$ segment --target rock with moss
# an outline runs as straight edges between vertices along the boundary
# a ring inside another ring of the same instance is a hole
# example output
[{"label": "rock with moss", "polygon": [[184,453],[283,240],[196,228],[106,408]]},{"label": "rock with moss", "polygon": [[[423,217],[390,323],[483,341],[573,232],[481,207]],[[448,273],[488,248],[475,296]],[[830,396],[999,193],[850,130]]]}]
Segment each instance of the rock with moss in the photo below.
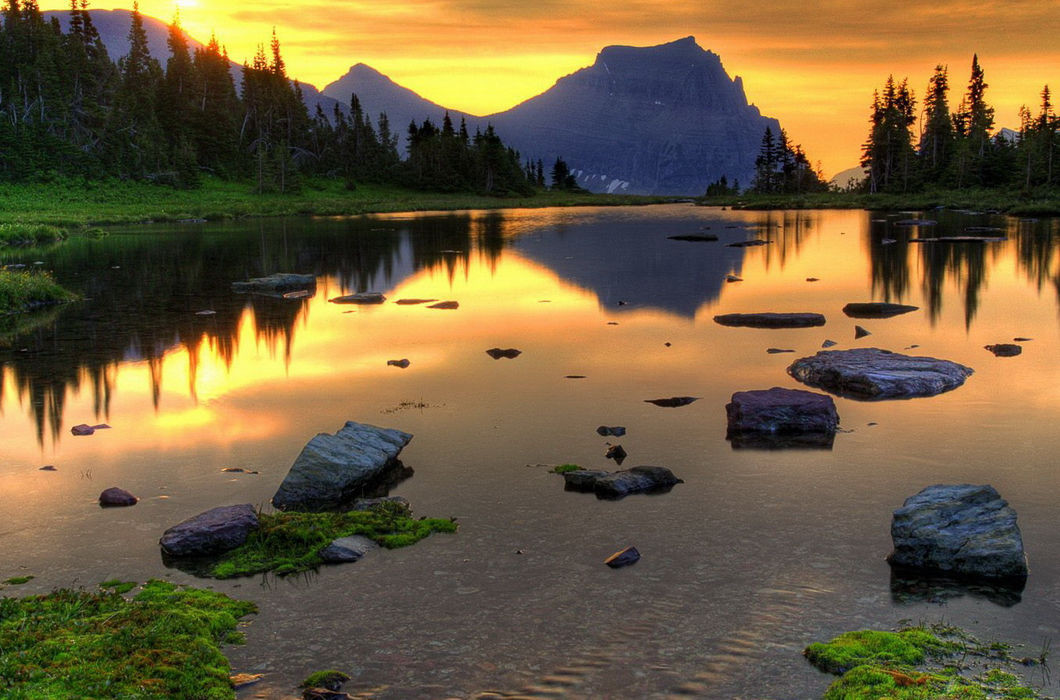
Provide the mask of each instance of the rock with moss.
[{"label": "rock with moss", "polygon": [[992,486],[986,485],[939,485],[929,486],[906,500],[901,508],[894,511],[891,528],[894,549],[887,559],[895,567],[990,579],[1025,578],[1029,572],[1016,513]]},{"label": "rock with moss", "polygon": [[341,671],[333,670],[324,670],[312,673],[301,683],[299,687],[304,688],[325,688],[329,690],[336,691],[340,689],[344,683],[350,679],[349,675]]},{"label": "rock with moss", "polygon": [[249,534],[259,528],[259,517],[253,506],[249,503],[215,508],[192,517],[166,530],[159,541],[164,554],[174,557],[202,556],[215,554],[233,549],[245,543]]},{"label": "rock with moss", "polygon": [[349,421],[335,434],[321,433],[310,440],[297,458],[272,499],[273,505],[282,510],[317,511],[340,506],[360,495],[372,484],[384,478],[386,472],[397,464],[397,456],[413,436],[405,432]]},{"label": "rock with moss", "polygon": [[254,278],[244,281],[232,282],[232,291],[239,293],[250,293],[274,295],[281,295],[285,292],[315,289],[316,279],[314,275],[310,274],[282,273],[276,273],[264,277]]}]

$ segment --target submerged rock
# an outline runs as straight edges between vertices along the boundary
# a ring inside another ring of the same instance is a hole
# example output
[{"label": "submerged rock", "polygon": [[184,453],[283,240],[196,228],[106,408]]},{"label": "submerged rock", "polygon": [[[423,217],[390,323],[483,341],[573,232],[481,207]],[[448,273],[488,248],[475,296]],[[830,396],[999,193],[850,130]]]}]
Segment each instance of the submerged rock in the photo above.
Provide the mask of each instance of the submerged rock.
[{"label": "submerged rock", "polygon": [[860,339],[867,336],[871,335],[871,332],[859,325],[855,325],[855,339]]},{"label": "submerged rock", "polygon": [[889,318],[918,310],[920,307],[884,302],[870,302],[866,303],[849,303],[844,306],[843,313],[849,317],[862,319],[866,318],[877,319]]},{"label": "submerged rock", "polygon": [[681,235],[668,236],[669,241],[670,240],[692,242],[715,242],[719,240],[718,236],[713,234],[685,234]]},{"label": "submerged rock", "polygon": [[398,454],[413,436],[405,432],[349,421],[335,434],[320,433],[309,441],[297,458],[272,499],[273,505],[282,510],[319,510],[340,505],[360,494],[373,483],[383,478],[389,468],[396,466]]},{"label": "submerged rock", "polygon": [[415,305],[428,303],[437,301],[437,299],[430,299],[408,298],[403,298],[396,301],[395,303],[399,305]]},{"label": "submerged rock", "polygon": [[637,549],[633,546],[629,546],[613,554],[606,559],[604,563],[611,568],[619,568],[636,563],[640,559],[640,555]]},{"label": "submerged rock", "polygon": [[371,550],[376,549],[379,545],[367,537],[355,535],[336,539],[319,551],[319,555],[325,562],[332,563],[354,562],[358,560]]},{"label": "submerged rock", "polygon": [[489,356],[495,360],[501,359],[502,358],[513,359],[519,356],[523,352],[514,348],[503,349],[494,347],[485,351]]},{"label": "submerged rock", "polygon": [[715,316],[714,321],[721,325],[735,327],[768,328],[799,328],[821,326],[825,325],[826,319],[822,314],[816,313],[734,313]]},{"label": "submerged rock", "polygon": [[880,399],[931,396],[959,387],[975,370],[954,362],[927,357],[911,356],[875,348],[861,348],[848,350],[823,350],[811,357],[801,358],[788,367],[787,372],[798,381],[844,396],[861,399]]},{"label": "submerged rock", "polygon": [[161,548],[165,554],[176,557],[197,556],[213,554],[224,552],[244,544],[250,532],[259,528],[258,514],[250,503],[215,508],[183,521],[165,531],[160,540]]},{"label": "submerged rock", "polygon": [[336,297],[329,300],[330,303],[343,304],[380,304],[386,301],[386,297],[382,293],[376,292],[362,292]]},{"label": "submerged rock", "polygon": [[653,466],[638,466],[630,469],[613,472],[580,469],[563,473],[566,489],[577,491],[593,491],[599,499],[618,499],[636,493],[669,491],[673,486],[684,482],[675,476],[669,468]]},{"label": "submerged rock", "polygon": [[627,456],[628,456],[622,445],[610,445],[605,453],[605,458],[615,460],[620,466]]},{"label": "submerged rock", "polygon": [[290,273],[275,273],[266,277],[252,278],[246,281],[233,282],[231,286],[233,291],[239,293],[260,293],[279,294],[285,291],[300,290],[315,288],[316,282],[315,275],[309,275]]},{"label": "submerged rock", "polygon": [[894,549],[887,559],[892,566],[976,577],[993,578],[1025,577],[1029,571],[1015,512],[991,485],[954,484],[929,486],[906,500],[901,508],[894,511],[891,528]]},{"label": "submerged rock", "polygon": [[85,424],[79,424],[71,428],[71,433],[75,436],[88,436],[93,435],[96,430],[105,429],[109,429],[112,427],[104,423],[92,426]]},{"label": "submerged rock", "polygon": [[125,507],[135,505],[139,499],[129,492],[118,487],[111,487],[104,490],[100,495],[98,500],[101,507]]},{"label": "submerged rock", "polygon": [[459,308],[459,302],[455,301],[444,301],[429,305],[427,308],[436,309],[451,310]]},{"label": "submerged rock", "polygon": [[398,360],[387,360],[387,366],[393,366],[398,367],[404,369],[410,367],[410,361],[406,358]]},{"label": "submerged rock", "polygon": [[768,244],[770,241],[759,239],[751,239],[753,240],[740,241],[727,244],[726,247],[742,248],[759,246]]},{"label": "submerged rock", "polygon": [[775,387],[770,389],[737,392],[732,395],[730,403],[726,405],[728,424],[728,438],[743,433],[777,433],[781,434],[808,433],[834,434],[838,426],[839,418],[833,399],[829,396],[812,392]]},{"label": "submerged rock", "polygon": [[698,397],[683,396],[679,397],[674,397],[646,400],[644,401],[661,407],[680,407],[688,405],[698,400]]},{"label": "submerged rock", "polygon": [[1002,343],[1000,344],[996,344],[984,346],[985,349],[991,352],[996,356],[1001,357],[1011,357],[1020,355],[1022,352],[1022,346],[1015,344]]},{"label": "submerged rock", "polygon": [[599,426],[596,430],[597,433],[602,436],[614,436],[618,437],[626,435],[626,428],[622,426]]}]

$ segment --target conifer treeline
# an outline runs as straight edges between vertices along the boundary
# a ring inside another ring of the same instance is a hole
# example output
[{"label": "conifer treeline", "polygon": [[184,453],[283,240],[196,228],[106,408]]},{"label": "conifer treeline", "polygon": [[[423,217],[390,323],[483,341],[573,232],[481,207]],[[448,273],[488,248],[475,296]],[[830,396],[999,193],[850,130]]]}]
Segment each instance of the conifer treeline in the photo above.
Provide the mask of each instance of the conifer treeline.
[{"label": "conifer treeline", "polygon": [[406,160],[398,155],[398,140],[384,112],[372,123],[354,95],[348,115],[336,106],[333,114],[309,114],[299,84],[289,80],[275,32],[268,52],[261,46],[252,62],[243,66],[240,90],[236,90],[227,54],[214,36],[205,47],[191,50],[176,18],[169,27],[166,68],[150,54],[142,17],[135,3],[129,32],[130,52],[116,63],[109,57],[84,0],[71,0],[69,31],[64,33],[57,18],[46,22],[35,0],[5,0],[0,31],[0,181],[30,180],[61,176],[112,177],[144,179],[180,187],[195,187],[204,172],[225,178],[250,178],[256,191],[296,191],[305,175],[341,177],[350,187],[359,182],[395,183],[425,189],[496,194],[529,193],[543,184],[542,165],[521,164],[518,153],[504,145],[492,128],[470,135],[464,124],[456,131],[447,115],[440,129],[429,121],[410,125]]},{"label": "conifer treeline", "polygon": [[[1025,189],[1060,187],[1060,120],[1054,112],[1049,86],[1043,87],[1038,113],[1034,115],[1026,106],[1020,109],[1020,131],[1015,137],[995,132],[994,109],[987,103],[985,75],[976,54],[973,58],[968,86],[957,109],[950,110],[948,70],[945,66],[937,65],[928,85],[922,112],[918,115],[915,97],[905,78],[899,83],[891,76],[873,98],[870,134],[864,146],[861,164],[866,170],[867,178],[864,187],[871,192],[909,192],[925,188],[1014,187]],[[919,121],[919,138],[914,130]]]}]

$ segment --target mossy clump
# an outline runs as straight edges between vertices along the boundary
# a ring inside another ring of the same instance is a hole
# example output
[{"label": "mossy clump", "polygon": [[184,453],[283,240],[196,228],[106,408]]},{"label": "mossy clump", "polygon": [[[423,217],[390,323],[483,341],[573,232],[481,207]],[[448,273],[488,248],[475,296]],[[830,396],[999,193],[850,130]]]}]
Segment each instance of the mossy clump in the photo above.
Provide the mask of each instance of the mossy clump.
[{"label": "mossy clump", "polygon": [[299,687],[304,688],[325,688],[335,691],[343,684],[350,679],[350,676],[340,671],[334,670],[323,670],[311,674],[301,683]]},{"label": "mossy clump", "polygon": [[0,247],[9,246],[38,246],[63,241],[67,236],[67,232],[58,227],[46,224],[4,223],[0,225]]},{"label": "mossy clump", "polygon": [[968,677],[968,670],[976,667],[976,663],[1013,664],[1017,661],[1009,655],[997,656],[996,644],[981,644],[965,631],[952,627],[939,625],[931,628],[913,627],[893,632],[866,630],[845,633],[826,643],[811,644],[803,653],[819,669],[842,676],[831,684],[823,696],[825,700],[927,700],[935,698],[947,698],[967,700],[986,700],[990,698],[1045,698],[1037,690],[1021,683],[1017,675],[996,667],[986,669],[973,679]]},{"label": "mossy clump", "polygon": [[0,315],[28,310],[39,306],[74,300],[76,296],[55,282],[48,272],[33,272],[22,270],[0,270]]},{"label": "mossy clump", "polygon": [[209,570],[209,575],[222,579],[264,572],[286,575],[314,569],[324,562],[318,552],[337,538],[359,535],[364,536],[389,549],[399,548],[413,544],[435,532],[450,533],[457,531],[457,523],[451,519],[413,519],[407,506],[393,502],[384,502],[364,511],[311,513],[297,512],[263,513],[259,515],[259,529],[250,534],[246,543],[222,556]]},{"label": "mossy clump", "polygon": [[253,603],[235,600],[217,592],[179,586],[153,579],[131,601],[112,591],[91,593],[61,589],[45,595],[0,600],[0,696],[7,698],[112,697],[135,698],[183,697],[210,700],[235,698],[229,680],[230,665],[220,650],[221,643],[242,643],[242,635],[236,632],[239,618],[257,611]]},{"label": "mossy clump", "polygon": [[138,585],[136,581],[122,581],[118,579],[112,579],[100,583],[99,586],[102,589],[109,590],[118,594],[124,594],[130,591]]},{"label": "mossy clump", "polygon": [[35,577],[32,575],[28,575],[24,576],[20,576],[12,577],[8,579],[3,581],[4,584],[13,585],[19,585],[24,584],[28,582]]},{"label": "mossy clump", "polygon": [[553,472],[558,474],[562,474],[583,469],[583,468],[578,465],[568,463],[554,467]]},{"label": "mossy clump", "polygon": [[922,664],[927,654],[940,655],[952,650],[952,645],[941,640],[933,634],[921,628],[911,628],[897,632],[863,630],[844,633],[826,643],[813,643],[803,653],[812,664],[823,671],[839,675],[863,664],[890,664],[913,666]]}]

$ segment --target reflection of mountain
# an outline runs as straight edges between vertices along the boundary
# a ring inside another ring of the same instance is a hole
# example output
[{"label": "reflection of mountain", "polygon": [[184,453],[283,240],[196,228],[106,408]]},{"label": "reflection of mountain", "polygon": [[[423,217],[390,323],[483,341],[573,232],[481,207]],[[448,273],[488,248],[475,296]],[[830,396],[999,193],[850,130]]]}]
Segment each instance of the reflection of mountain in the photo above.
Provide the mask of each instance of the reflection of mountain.
[{"label": "reflection of mountain", "polygon": [[[725,243],[744,240],[748,237],[746,228],[725,228],[732,222],[691,220],[681,228],[653,227],[643,220],[610,218],[605,222],[579,223],[576,235],[570,235],[563,225],[548,227],[517,239],[512,245],[516,250],[553,270],[566,280],[594,292],[602,306],[617,309],[653,307],[692,318],[701,304],[718,300],[727,273],[740,271],[746,249],[725,247]],[[697,227],[705,225],[722,240],[715,242],[688,242],[669,240],[667,236],[697,232]]]},{"label": "reflection of mountain", "polygon": [[5,263],[41,259],[60,282],[84,296],[85,301],[51,311],[54,321],[24,326],[28,330],[4,337],[9,346],[0,346],[0,391],[9,375],[22,402],[31,405],[41,443],[47,426],[54,438],[63,428],[63,404],[68,390],[91,390],[98,419],[106,420],[120,362],[147,361],[151,373],[155,405],[160,399],[163,358],[174,348],[187,348],[192,359],[190,391],[195,392],[195,352],[204,341],[228,364],[236,354],[240,319],[250,310],[259,340],[289,359],[299,319],[307,307],[304,301],[233,294],[230,282],[279,271],[297,271],[338,280],[342,292],[389,288],[422,269],[443,266],[451,271],[476,246],[486,257],[495,257],[501,241],[489,216],[476,223],[464,214],[423,220],[365,219],[333,221],[300,220],[260,222],[254,226],[217,225],[188,227],[154,226],[124,234],[116,232],[102,240],[75,239],[50,250],[5,254]]}]

